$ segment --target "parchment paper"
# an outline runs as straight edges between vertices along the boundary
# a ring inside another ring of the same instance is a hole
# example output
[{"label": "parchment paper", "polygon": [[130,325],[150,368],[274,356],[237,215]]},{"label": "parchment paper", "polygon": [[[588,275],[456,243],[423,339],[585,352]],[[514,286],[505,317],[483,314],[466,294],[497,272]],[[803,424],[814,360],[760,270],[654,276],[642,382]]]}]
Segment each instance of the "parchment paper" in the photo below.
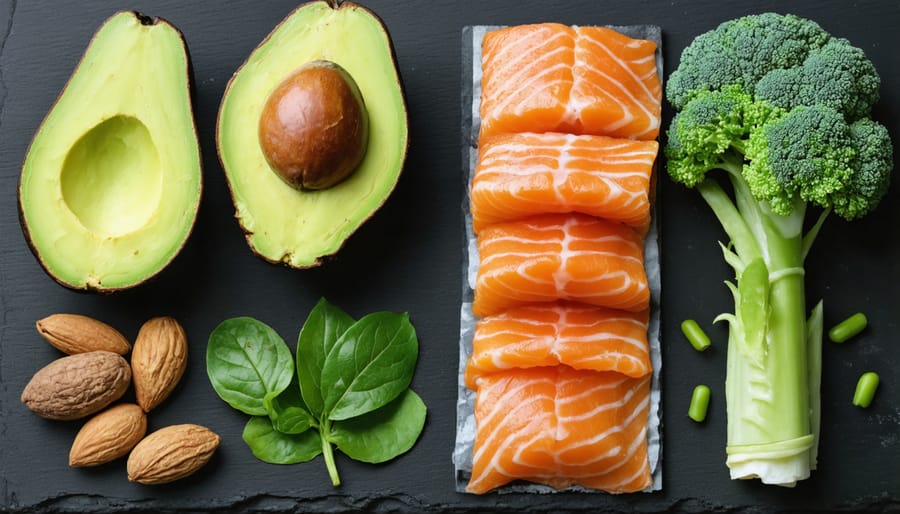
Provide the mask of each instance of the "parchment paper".
[{"label": "parchment paper", "polygon": [[[452,458],[455,467],[456,491],[464,492],[471,474],[473,449],[476,428],[474,417],[475,393],[466,387],[464,380],[465,364],[471,352],[475,321],[471,308],[479,260],[476,241],[473,230],[468,197],[477,160],[477,139],[480,125],[481,67],[481,43],[485,33],[501,26],[465,26],[462,32],[462,124],[465,191],[462,208],[465,222],[465,255],[463,261],[463,290],[460,320],[459,368],[456,442]],[[660,391],[661,351],[659,338],[660,330],[660,266],[658,236],[658,222],[655,203],[651,203],[654,215],[644,243],[645,266],[651,294],[651,312],[648,333],[651,362],[653,367],[648,420],[648,455],[654,482],[645,491],[654,491],[662,488],[660,416]],[[649,25],[609,26],[630,37],[654,41],[657,45],[656,56],[658,75],[662,76],[661,31],[658,26]],[[522,482],[516,482],[497,489],[499,493],[516,492],[551,493],[556,491],[553,487]],[[577,486],[567,489],[588,492],[600,492]],[[651,201],[654,197],[656,179],[651,181]]]}]

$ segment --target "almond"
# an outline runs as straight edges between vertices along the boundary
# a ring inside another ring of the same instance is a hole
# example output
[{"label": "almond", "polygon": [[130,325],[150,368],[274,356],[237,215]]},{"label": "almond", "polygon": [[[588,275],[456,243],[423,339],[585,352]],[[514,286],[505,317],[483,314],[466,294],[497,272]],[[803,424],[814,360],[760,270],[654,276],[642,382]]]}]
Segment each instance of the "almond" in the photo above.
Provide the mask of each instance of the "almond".
[{"label": "almond", "polygon": [[107,351],[123,355],[127,354],[130,350],[131,346],[127,339],[118,331],[109,325],[89,317],[75,314],[55,314],[37,321],[36,326],[39,333],[54,347],[67,354],[71,355],[95,351]]},{"label": "almond", "polygon": [[65,420],[79,419],[98,412],[122,396],[127,389],[131,378],[131,370],[124,358],[120,355],[106,351],[94,351],[65,357],[55,360],[37,372],[26,386],[21,396],[21,400],[27,407],[40,416],[50,419]]},{"label": "almond", "polygon": [[177,384],[186,369],[188,348],[185,332],[179,323],[172,317],[158,317],[149,320],[142,326],[135,341],[131,361],[137,402],[145,412],[149,412],[167,398]]},{"label": "almond", "polygon": [[96,415],[86,422],[76,436],[69,454],[69,465],[73,467],[83,467],[100,465],[125,456],[146,435],[147,421],[145,413],[137,404],[121,404],[110,408]]},{"label": "almond", "polygon": [[207,463],[219,445],[220,437],[214,432],[203,426],[191,424],[183,424],[169,426],[155,431],[140,441],[132,451],[127,462],[128,480],[148,485],[165,484],[191,475]]}]

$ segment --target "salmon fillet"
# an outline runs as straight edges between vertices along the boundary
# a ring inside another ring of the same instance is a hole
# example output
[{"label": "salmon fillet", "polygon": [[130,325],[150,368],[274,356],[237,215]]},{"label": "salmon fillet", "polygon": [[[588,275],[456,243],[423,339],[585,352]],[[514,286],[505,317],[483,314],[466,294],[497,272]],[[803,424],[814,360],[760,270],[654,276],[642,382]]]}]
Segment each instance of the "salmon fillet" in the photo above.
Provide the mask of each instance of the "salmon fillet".
[{"label": "salmon fillet", "polygon": [[518,219],[540,213],[559,213],[578,212],[625,223],[644,234],[650,222],[650,180],[658,149],[657,141],[637,141],[596,136],[553,133],[524,133],[497,136],[482,142],[479,148],[479,159],[474,174],[470,200],[474,232],[478,232],[490,224]]},{"label": "salmon fillet", "polygon": [[473,452],[473,470],[466,490],[479,495],[518,479],[546,484],[558,489],[578,485],[618,493],[640,491],[652,483],[648,458],[646,429],[649,409],[650,377],[630,378],[617,373],[575,370],[566,366],[548,367],[510,370],[478,378],[475,417],[477,429]]},{"label": "salmon fillet", "polygon": [[599,27],[572,28],[561,24],[545,23],[504,28],[486,33],[482,43],[481,138],[506,133],[537,132],[559,132],[601,135],[635,139],[655,139],[659,132],[661,108],[661,84],[656,71],[656,43],[627,37],[613,30]]},{"label": "salmon fillet", "polygon": [[511,222],[495,224],[483,229],[478,236],[479,265],[472,308],[474,314],[479,317],[494,315],[513,307],[529,303],[575,300],[594,305],[632,311],[648,309],[650,293],[643,263],[642,239],[631,227],[581,214],[547,214]]},{"label": "salmon fillet", "polygon": [[659,133],[661,110],[661,83],[658,76],[655,56],[656,44],[650,41],[633,39],[605,27],[580,27],[576,31],[576,38],[573,74],[575,78],[571,93],[571,103],[587,133],[602,134],[617,137],[645,140],[655,139]]},{"label": "salmon fillet", "polygon": [[572,69],[574,65],[575,31],[569,26],[552,23],[511,27],[489,32],[483,37],[482,52],[481,139],[497,134],[521,132],[575,132],[577,119],[570,114],[567,104],[573,83]]},{"label": "salmon fillet", "polygon": [[511,368],[526,368],[564,364],[576,369],[588,369],[596,371],[614,371],[632,377],[641,377],[651,372],[647,333],[650,311],[630,312],[567,302],[538,304],[510,309],[498,315],[485,318],[477,322],[473,340],[473,351],[467,363],[465,375],[466,384],[474,390],[477,377]]}]

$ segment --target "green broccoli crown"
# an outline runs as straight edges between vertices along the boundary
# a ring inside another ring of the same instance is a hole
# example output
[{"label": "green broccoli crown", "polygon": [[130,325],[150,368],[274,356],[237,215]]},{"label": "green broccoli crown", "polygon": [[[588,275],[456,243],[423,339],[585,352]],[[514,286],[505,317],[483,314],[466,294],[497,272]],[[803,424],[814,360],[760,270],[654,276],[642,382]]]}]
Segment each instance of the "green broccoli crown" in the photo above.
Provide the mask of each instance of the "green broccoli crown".
[{"label": "green broccoli crown", "polygon": [[801,105],[811,106],[821,104],[831,107],[844,114],[847,119],[854,120],[867,116],[879,97],[880,78],[872,62],[868,59],[863,51],[842,38],[833,38],[821,48],[810,53],[802,65],[786,70],[774,70],[761,78],[755,88],[755,97],[766,99],[779,106],[788,109]]},{"label": "green broccoli crown", "polygon": [[765,13],[739,18],[725,22],[715,29],[697,37],[682,53],[679,66],[670,76],[666,88],[667,99],[677,108],[683,108],[699,90],[716,90],[728,85],[740,85],[747,91],[753,91],[758,81],[772,70],[793,68],[802,64],[811,52],[825,45],[831,37],[816,22],[793,15],[784,15],[773,13]]},{"label": "green broccoli crown", "polygon": [[767,203],[773,213],[788,216],[800,201],[831,209],[845,219],[855,219],[873,211],[887,190],[893,165],[893,148],[886,128],[867,117],[879,96],[880,79],[873,64],[861,50],[842,38],[833,38],[815,22],[792,15],[765,13],[731,20],[698,37],[684,51],[678,68],[671,74],[666,91],[668,100],[679,110],[669,127],[666,153],[670,178],[692,188],[704,180],[709,170],[719,168],[741,174],[755,200]]}]

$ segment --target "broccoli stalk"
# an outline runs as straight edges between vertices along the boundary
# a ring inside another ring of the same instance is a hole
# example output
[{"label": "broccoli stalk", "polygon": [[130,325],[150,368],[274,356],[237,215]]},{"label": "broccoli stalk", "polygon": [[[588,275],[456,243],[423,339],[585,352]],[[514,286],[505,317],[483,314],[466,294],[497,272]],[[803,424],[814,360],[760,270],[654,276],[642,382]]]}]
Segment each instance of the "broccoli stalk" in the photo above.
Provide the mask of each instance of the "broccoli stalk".
[{"label": "broccoli stalk", "polygon": [[[769,13],[732,20],[697,38],[685,51],[667,86],[667,98],[679,110],[669,127],[666,151],[670,178],[688,187],[696,188],[718,219],[731,242],[722,246],[724,258],[734,271],[735,282],[726,282],[734,297],[734,312],[722,314],[716,320],[729,322],[726,389],[728,417],[727,463],[733,478],[759,478],[765,483],[790,486],[805,478],[816,465],[819,422],[822,316],[821,301],[807,321],[804,260],[824,221],[833,212],[849,221],[872,212],[887,191],[892,167],[892,146],[886,129],[867,116],[877,97],[879,80],[873,64],[845,39],[832,38],[811,20]],[[818,220],[804,233],[807,211],[820,210]]]},{"label": "broccoli stalk", "polygon": [[734,297],[735,312],[718,316],[730,324],[727,363],[726,394],[728,406],[728,432],[727,463],[733,478],[759,477],[766,483],[791,484],[810,475],[810,453],[815,436],[810,428],[806,333],[802,227],[804,206],[799,206],[788,217],[780,216],[754,200],[737,166],[728,171],[736,196],[735,206],[729,196],[714,179],[707,179],[698,186],[700,193],[713,210],[732,242],[733,248],[722,247],[726,260],[734,269],[737,285],[727,282]]}]

